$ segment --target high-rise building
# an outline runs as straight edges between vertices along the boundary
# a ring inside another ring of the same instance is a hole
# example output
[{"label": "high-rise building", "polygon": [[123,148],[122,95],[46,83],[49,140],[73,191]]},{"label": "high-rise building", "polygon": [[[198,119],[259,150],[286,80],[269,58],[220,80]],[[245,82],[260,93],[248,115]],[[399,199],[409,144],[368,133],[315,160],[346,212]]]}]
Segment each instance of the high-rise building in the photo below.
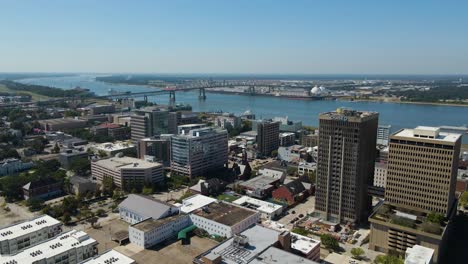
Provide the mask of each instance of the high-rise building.
[{"label": "high-rise building", "polygon": [[200,121],[198,117],[198,114],[193,112],[187,111],[179,111],[175,112],[170,112],[169,114],[168,129],[168,133],[173,134],[177,134],[177,127],[181,125],[192,124],[199,123]]},{"label": "high-rise building", "polygon": [[166,166],[170,166],[170,141],[173,134],[161,134],[163,135],[156,136],[149,138],[140,139],[137,144],[137,157],[140,159],[148,160],[148,159],[162,163]]},{"label": "high-rise building", "polygon": [[461,134],[456,134],[439,132],[439,129],[434,127],[417,127],[414,129],[403,129],[392,135],[390,143],[389,154],[387,182],[387,187],[385,193],[385,199],[387,203],[404,208],[426,212],[435,212],[447,215],[453,205],[455,193],[458,159],[461,143]]},{"label": "high-rise building", "polygon": [[279,130],[280,122],[274,122],[270,120],[263,120],[259,122],[258,121],[256,126],[257,134],[257,146],[259,154],[263,156],[270,156],[273,151],[278,149],[279,145]]},{"label": "high-rise building", "polygon": [[171,142],[171,170],[174,172],[189,176],[201,176],[208,171],[221,168],[225,165],[228,159],[228,135],[226,130],[216,129],[208,127],[196,128],[178,135],[172,137]]},{"label": "high-rise building", "polygon": [[369,218],[371,229],[369,248],[373,250],[385,252],[396,252],[403,256],[406,250],[417,244],[434,250],[434,263],[440,262],[441,252],[446,243],[451,220],[456,211],[456,205],[455,192],[458,160],[461,144],[461,134],[441,132],[439,128],[418,126],[414,129],[403,129],[390,136],[388,164],[387,179],[385,189],[385,202]]},{"label": "high-rise building", "polygon": [[147,107],[140,109],[136,110],[134,115],[131,118],[131,136],[132,140],[137,140],[161,134],[168,134],[168,118],[169,114],[168,110],[155,107]]},{"label": "high-rise building", "polygon": [[378,112],[365,112],[343,109],[339,109],[334,112],[323,113],[319,115],[319,140],[317,174],[316,201],[315,208],[317,213],[323,218],[329,221],[358,223],[366,220],[370,212],[371,202],[367,189],[367,185],[372,185],[376,152],[376,135],[378,123]]},{"label": "high-rise building", "polygon": [[380,145],[388,146],[390,133],[391,131],[391,126],[389,125],[379,125],[377,131],[377,144]]}]

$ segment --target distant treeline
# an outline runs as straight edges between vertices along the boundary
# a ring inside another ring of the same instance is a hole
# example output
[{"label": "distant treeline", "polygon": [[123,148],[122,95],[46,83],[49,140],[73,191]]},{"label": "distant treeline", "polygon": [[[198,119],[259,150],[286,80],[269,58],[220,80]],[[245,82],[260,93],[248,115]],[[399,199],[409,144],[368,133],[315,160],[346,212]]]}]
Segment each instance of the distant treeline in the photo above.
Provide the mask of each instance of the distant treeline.
[{"label": "distant treeline", "polygon": [[180,83],[188,80],[189,78],[184,77],[172,76],[147,75],[142,74],[136,75],[116,75],[100,77],[96,77],[96,80],[99,81],[110,83],[122,84],[122,83],[126,84],[135,85],[147,85],[151,83],[153,86],[155,82],[166,83]]},{"label": "distant treeline", "polygon": [[64,97],[89,96],[89,93],[82,90],[65,90],[57,88],[50,87],[37,85],[25,84],[20,83],[8,80],[2,80],[0,83],[4,85],[11,90],[19,92],[29,92],[50,97]]},{"label": "distant treeline", "polygon": [[29,78],[52,77],[59,77],[72,76],[75,74],[71,74],[51,73],[0,73],[0,80],[6,79],[7,80],[15,80]]},{"label": "distant treeline", "polygon": [[418,90],[394,91],[393,90],[392,94],[399,97],[404,97],[404,100],[408,101],[423,102],[436,102],[448,100],[468,100],[468,88],[466,85],[465,87],[461,86],[461,87],[453,85],[439,85],[441,86],[433,87],[429,90],[424,91]]}]

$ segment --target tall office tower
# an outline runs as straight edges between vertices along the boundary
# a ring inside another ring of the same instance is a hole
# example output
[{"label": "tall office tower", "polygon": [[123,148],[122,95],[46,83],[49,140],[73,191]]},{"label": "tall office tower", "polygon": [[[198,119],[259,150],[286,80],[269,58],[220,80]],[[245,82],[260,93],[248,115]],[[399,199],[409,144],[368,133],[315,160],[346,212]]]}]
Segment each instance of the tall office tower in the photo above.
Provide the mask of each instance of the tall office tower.
[{"label": "tall office tower", "polygon": [[199,123],[200,121],[198,117],[198,113],[189,111],[178,111],[176,112],[170,112],[169,114],[168,129],[168,133],[173,134],[177,134],[177,127],[181,125],[192,124]]},{"label": "tall office tower", "polygon": [[174,134],[161,134],[162,135],[147,138],[140,139],[137,143],[137,158],[145,160],[156,161],[163,164],[165,166],[170,166],[170,144],[171,138]]},{"label": "tall office tower", "polygon": [[378,112],[365,112],[343,109],[339,108],[334,112],[323,113],[319,115],[319,137],[316,196],[315,210],[322,218],[333,222],[342,223],[346,222],[359,223],[366,220],[370,212],[371,202],[367,189],[368,185],[372,185],[376,152],[376,137],[378,122]]},{"label": "tall office tower", "polygon": [[168,110],[155,107],[147,107],[135,111],[135,114],[131,118],[131,140],[137,140],[161,134],[165,134],[168,133],[168,117],[169,113]]},{"label": "tall office tower", "polygon": [[380,145],[388,146],[391,127],[390,125],[379,125],[377,131],[377,144]]},{"label": "tall office tower", "polygon": [[[387,178],[385,193],[385,202],[369,218],[371,229],[369,249],[385,252],[392,251],[404,255],[406,249],[418,245],[434,249],[435,263],[440,261],[440,253],[445,243],[452,218],[456,211],[455,191],[456,183],[458,160],[461,144],[461,134],[440,132],[440,128],[419,126],[413,129],[403,129],[390,136]],[[436,221],[428,215],[439,214],[446,218],[442,222]]]},{"label": "tall office tower", "polygon": [[200,176],[209,171],[222,168],[228,162],[228,135],[226,130],[216,129],[208,127],[196,128],[189,131],[172,137],[171,142],[171,170],[174,172],[189,176],[189,177]]},{"label": "tall office tower", "polygon": [[270,120],[263,120],[257,123],[257,145],[259,154],[263,156],[270,156],[273,151],[278,149],[279,145],[279,130],[280,122],[274,122]]},{"label": "tall office tower", "polygon": [[457,134],[445,133],[439,132],[439,128],[419,126],[414,129],[403,129],[392,135],[390,143],[389,154],[387,182],[387,188],[385,192],[385,200],[389,204],[413,210],[416,210],[428,213],[433,212],[441,213],[446,216],[453,205],[454,200],[457,174],[458,159],[461,143],[461,135]]}]

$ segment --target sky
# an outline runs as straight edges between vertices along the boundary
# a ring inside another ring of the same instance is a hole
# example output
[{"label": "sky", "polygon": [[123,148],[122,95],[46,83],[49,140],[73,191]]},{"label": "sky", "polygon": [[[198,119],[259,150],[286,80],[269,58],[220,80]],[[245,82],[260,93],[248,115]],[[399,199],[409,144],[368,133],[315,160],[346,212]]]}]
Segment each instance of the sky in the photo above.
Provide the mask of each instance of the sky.
[{"label": "sky", "polygon": [[89,72],[112,73],[220,73],[305,74],[468,74],[468,1],[397,0],[359,1],[312,0],[308,1],[240,0],[187,1],[171,0],[166,1],[72,0],[0,0],[0,72]]}]

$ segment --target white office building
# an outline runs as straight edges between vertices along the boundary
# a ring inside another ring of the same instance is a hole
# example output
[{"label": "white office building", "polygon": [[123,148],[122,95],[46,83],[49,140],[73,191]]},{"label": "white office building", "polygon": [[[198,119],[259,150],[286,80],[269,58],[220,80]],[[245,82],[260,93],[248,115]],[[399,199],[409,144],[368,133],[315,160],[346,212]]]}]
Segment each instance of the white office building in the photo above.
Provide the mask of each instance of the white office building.
[{"label": "white office building", "polygon": [[378,125],[377,132],[377,145],[381,145],[388,146],[390,133],[391,133],[391,126],[389,125]]},{"label": "white office building", "polygon": [[91,238],[83,231],[72,230],[56,237],[34,246],[29,247],[12,255],[0,255],[0,263],[15,264],[29,263],[40,264],[47,264],[51,263],[60,264],[76,264],[94,256],[97,254],[97,241]]},{"label": "white office building", "polygon": [[158,219],[153,219],[151,218],[141,222],[135,224],[129,227],[129,238],[131,243],[135,244],[140,247],[145,248],[149,248],[162,242],[168,239],[175,237],[179,231],[180,231],[191,224],[190,219],[188,215],[175,215],[166,218]]},{"label": "white office building", "polygon": [[23,249],[40,243],[58,235],[62,231],[61,226],[62,226],[61,222],[47,215],[43,215],[36,218],[9,226],[0,229],[0,255],[13,254]]},{"label": "white office building", "polygon": [[262,218],[269,219],[274,219],[278,216],[283,212],[283,206],[276,204],[257,199],[246,196],[242,196],[242,197],[232,202],[234,204],[251,209],[258,211],[261,213]]},{"label": "white office building", "polygon": [[387,163],[381,162],[377,162],[375,163],[374,174],[374,180],[373,185],[377,187],[385,188],[386,184],[387,176],[387,170],[388,166]]},{"label": "white office building", "polygon": [[229,238],[235,234],[238,234],[250,227],[254,225],[260,221],[260,212],[234,205],[222,202],[215,202],[217,203],[212,203],[190,214],[190,218],[193,224],[199,228],[203,229],[211,235],[215,235],[227,237]]},{"label": "white office building", "polygon": [[300,161],[298,165],[298,174],[302,176],[303,175],[307,175],[315,173],[317,169],[317,164],[313,162]]}]

